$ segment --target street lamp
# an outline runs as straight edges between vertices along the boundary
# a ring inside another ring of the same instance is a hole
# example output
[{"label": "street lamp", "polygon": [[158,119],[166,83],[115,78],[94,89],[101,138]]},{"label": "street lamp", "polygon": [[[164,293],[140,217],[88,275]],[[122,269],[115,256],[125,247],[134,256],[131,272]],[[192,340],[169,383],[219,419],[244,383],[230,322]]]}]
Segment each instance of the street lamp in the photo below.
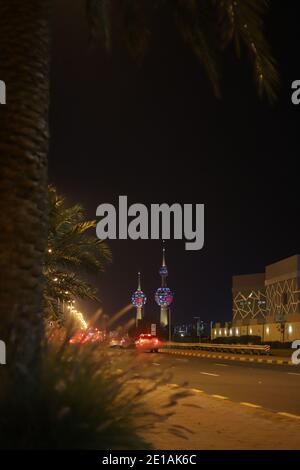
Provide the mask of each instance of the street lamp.
[{"label": "street lamp", "polygon": [[199,344],[201,341],[201,336],[200,321],[200,317],[196,316],[198,317],[192,317],[197,320],[197,327],[196,325],[197,331],[197,335],[199,339]]},{"label": "street lamp", "polygon": [[169,342],[173,341],[172,340],[171,320],[171,309],[169,306]]}]

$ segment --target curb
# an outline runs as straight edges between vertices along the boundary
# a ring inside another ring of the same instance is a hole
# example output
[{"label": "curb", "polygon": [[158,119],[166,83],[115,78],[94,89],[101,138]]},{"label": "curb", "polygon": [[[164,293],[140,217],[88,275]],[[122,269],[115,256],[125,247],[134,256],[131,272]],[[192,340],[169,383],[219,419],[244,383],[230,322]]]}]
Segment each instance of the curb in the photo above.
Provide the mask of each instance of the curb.
[{"label": "curb", "polygon": [[[221,395],[208,393],[201,389],[195,388],[186,388],[189,390],[195,395],[201,395],[218,400],[221,400],[228,403],[235,404],[240,406],[249,408],[259,413],[266,413],[278,418],[288,418],[290,422],[295,420],[299,422],[300,418],[300,415],[298,415],[284,411],[278,411],[266,408],[258,404],[249,402],[241,402],[233,400],[229,397]],[[178,384],[167,384],[172,389],[176,389],[181,388]]]},{"label": "curb", "polygon": [[195,352],[187,351],[176,349],[159,349],[159,353],[164,353],[181,355],[199,357],[207,358],[222,359],[243,362],[250,362],[271,364],[282,365],[291,365],[291,366],[295,365],[291,360],[285,359],[274,359],[258,357],[244,356],[224,355],[200,352]]}]

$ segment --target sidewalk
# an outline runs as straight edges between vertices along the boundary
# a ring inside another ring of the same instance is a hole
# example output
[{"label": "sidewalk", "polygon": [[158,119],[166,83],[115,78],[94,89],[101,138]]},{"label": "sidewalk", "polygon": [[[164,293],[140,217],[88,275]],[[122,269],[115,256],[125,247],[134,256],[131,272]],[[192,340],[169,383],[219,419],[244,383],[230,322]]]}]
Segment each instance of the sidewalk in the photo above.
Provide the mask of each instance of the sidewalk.
[{"label": "sidewalk", "polygon": [[[193,389],[192,395],[181,399],[175,408],[171,410],[174,414],[164,422],[158,422],[155,429],[151,431],[144,430],[141,434],[158,450],[171,449],[184,450],[240,450],[244,449],[253,450],[300,450],[300,416],[293,419],[284,413],[280,414],[264,409],[247,407],[229,400],[218,400],[203,393],[197,393],[197,389]],[[166,385],[160,387],[147,398],[147,405],[156,410],[160,410],[166,405],[173,393],[180,392],[180,387],[172,391],[172,387]]]},{"label": "sidewalk", "polygon": [[[213,352],[199,351],[190,349],[171,349],[163,348],[158,350],[161,353],[180,355],[192,356],[197,357],[219,359],[237,361],[251,362],[272,364],[287,365],[294,365],[290,358],[284,357],[261,356],[257,355],[238,354],[228,353]],[[292,350],[291,353],[292,356]]]}]

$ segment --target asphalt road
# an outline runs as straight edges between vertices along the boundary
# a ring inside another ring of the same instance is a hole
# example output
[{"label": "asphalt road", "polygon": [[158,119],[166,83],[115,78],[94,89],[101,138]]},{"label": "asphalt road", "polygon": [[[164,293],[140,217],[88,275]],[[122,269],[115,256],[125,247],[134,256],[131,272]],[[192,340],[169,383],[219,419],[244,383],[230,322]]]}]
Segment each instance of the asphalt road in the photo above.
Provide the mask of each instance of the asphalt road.
[{"label": "asphalt road", "polygon": [[300,415],[300,366],[292,366],[249,363],[236,363],[232,361],[192,357],[182,357],[159,353],[146,353],[124,350],[120,356],[120,368],[123,364],[133,363],[136,369],[136,375],[161,371],[170,375],[168,383],[183,385],[189,388],[198,389],[210,395],[214,395],[218,398],[227,399],[250,406],[262,407],[269,410]]}]

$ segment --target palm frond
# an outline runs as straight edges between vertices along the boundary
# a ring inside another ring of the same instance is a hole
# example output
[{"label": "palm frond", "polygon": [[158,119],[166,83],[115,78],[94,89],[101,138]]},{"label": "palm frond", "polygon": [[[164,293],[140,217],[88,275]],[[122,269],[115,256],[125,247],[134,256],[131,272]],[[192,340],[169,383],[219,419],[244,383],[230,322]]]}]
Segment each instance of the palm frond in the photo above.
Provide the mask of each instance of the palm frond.
[{"label": "palm frond", "polygon": [[150,36],[150,28],[151,22],[155,8],[155,1],[150,2],[140,1],[124,0],[118,4],[120,8],[118,18],[122,37],[132,57],[139,60],[143,56],[148,44]]},{"label": "palm frond", "polygon": [[[92,36],[99,34],[107,45],[111,43],[112,30],[121,35],[132,55],[138,58],[142,55],[147,45],[154,18],[159,16],[156,12],[163,12],[166,5],[171,16],[175,18],[177,28],[182,38],[191,48],[202,65],[208,78],[212,85],[216,96],[220,96],[220,65],[222,58],[221,54],[223,49],[234,42],[238,57],[244,48],[249,54],[253,63],[254,76],[259,95],[266,95],[270,101],[274,101],[278,92],[279,80],[276,63],[273,57],[264,32],[264,22],[268,5],[268,0],[121,0],[117,2],[110,0],[86,0],[89,24]],[[114,18],[114,28],[111,26]]]},{"label": "palm frond", "polygon": [[271,102],[276,99],[279,83],[279,78],[276,64],[265,36],[264,29],[264,19],[269,4],[268,0],[221,0],[215,2],[219,14],[222,43],[224,47],[234,40],[237,54],[239,57],[243,45],[249,53],[253,64],[254,76],[258,88],[259,96],[265,94]]},{"label": "palm frond", "polygon": [[213,11],[210,2],[200,2],[197,0],[171,0],[175,9],[175,18],[176,24],[181,35],[184,40],[191,48],[202,65],[213,87],[214,93],[218,98],[220,95],[220,80],[219,57],[217,38],[217,26],[213,16]]},{"label": "palm frond", "polygon": [[100,36],[103,41],[105,46],[108,51],[111,46],[111,10],[112,6],[110,0],[86,0],[86,6],[87,16],[91,38],[93,39],[96,37]]},{"label": "palm frond", "polygon": [[66,302],[74,298],[98,300],[95,289],[85,278],[85,274],[99,273],[104,271],[106,267],[111,261],[111,252],[108,245],[90,232],[97,225],[95,220],[84,220],[84,209],[78,204],[66,208],[64,198],[57,194],[56,189],[50,185],[49,190],[49,218],[48,247],[45,261],[44,274],[46,281],[45,297],[49,312],[59,312],[58,302]]}]

